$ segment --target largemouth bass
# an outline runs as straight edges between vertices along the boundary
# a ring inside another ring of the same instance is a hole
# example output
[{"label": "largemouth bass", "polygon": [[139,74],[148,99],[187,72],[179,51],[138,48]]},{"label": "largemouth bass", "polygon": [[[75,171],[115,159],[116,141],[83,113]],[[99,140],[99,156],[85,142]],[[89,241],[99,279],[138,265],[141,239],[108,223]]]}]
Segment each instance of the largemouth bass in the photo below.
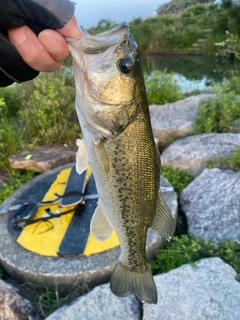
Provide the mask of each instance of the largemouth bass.
[{"label": "largemouth bass", "polygon": [[149,303],[157,303],[157,292],[151,271],[146,261],[145,252],[147,232],[148,228],[152,228],[163,238],[170,240],[174,232],[174,222],[170,211],[159,191],[160,187],[160,156],[153,137],[143,77],[139,60],[137,44],[131,34],[127,24],[123,23],[109,31],[93,36],[83,30],[83,38],[78,40],[68,39],[69,48],[74,60],[74,66],[77,100],[77,112],[83,135],[77,155],[77,169],[79,173],[86,169],[88,162],[91,164],[99,196],[99,202],[91,221],[91,232],[98,240],[103,241],[108,238],[115,228],[120,242],[121,254],[113,272],[110,285],[112,292],[117,296],[122,297],[132,293],[138,297],[141,301]]}]

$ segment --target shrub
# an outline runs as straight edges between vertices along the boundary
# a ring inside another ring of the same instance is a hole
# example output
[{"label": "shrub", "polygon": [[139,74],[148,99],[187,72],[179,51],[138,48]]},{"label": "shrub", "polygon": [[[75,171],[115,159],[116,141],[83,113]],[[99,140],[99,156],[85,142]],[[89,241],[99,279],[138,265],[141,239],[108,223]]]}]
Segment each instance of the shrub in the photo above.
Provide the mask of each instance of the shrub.
[{"label": "shrub", "polygon": [[35,172],[30,170],[28,171],[11,170],[10,177],[10,182],[9,184],[5,184],[3,188],[0,188],[0,204],[17,189],[23,184],[36,176],[38,173]]},{"label": "shrub", "polygon": [[65,142],[70,143],[75,135],[77,136],[77,132],[80,130],[78,122],[76,120],[76,114],[74,106],[75,98],[75,93],[74,86],[68,84],[69,80],[64,71],[51,74],[44,73],[30,83],[25,85],[24,89],[26,93],[24,101],[22,101],[22,107],[19,114],[25,138],[31,143],[60,143]]},{"label": "shrub", "polygon": [[160,250],[157,255],[155,260],[150,262],[150,264],[153,274],[158,274],[163,272],[167,272],[184,264],[189,263],[194,265],[194,262],[203,258],[218,257],[222,258],[225,262],[229,264],[235,269],[240,277],[240,243],[229,240],[226,240],[222,243],[218,245],[211,240],[204,240],[201,238],[194,237],[190,237],[185,235],[178,237],[174,237],[172,241],[166,244],[164,249]]},{"label": "shrub", "polygon": [[[232,89],[235,85],[233,81],[232,88],[226,84],[221,88],[216,88],[217,95],[203,102],[199,108],[198,115],[195,121],[195,129],[196,133],[215,132],[226,132],[229,130],[229,126],[234,123],[235,120],[240,117],[240,102],[237,98],[235,93]],[[240,85],[236,85],[237,87]]]},{"label": "shrub", "polygon": [[178,85],[177,81],[172,74],[167,73],[167,71],[165,68],[164,72],[159,71],[155,71],[153,72],[149,75],[145,77],[145,82],[148,100],[149,104],[163,104],[169,102],[173,102],[178,100],[183,99],[184,96],[179,85]]}]

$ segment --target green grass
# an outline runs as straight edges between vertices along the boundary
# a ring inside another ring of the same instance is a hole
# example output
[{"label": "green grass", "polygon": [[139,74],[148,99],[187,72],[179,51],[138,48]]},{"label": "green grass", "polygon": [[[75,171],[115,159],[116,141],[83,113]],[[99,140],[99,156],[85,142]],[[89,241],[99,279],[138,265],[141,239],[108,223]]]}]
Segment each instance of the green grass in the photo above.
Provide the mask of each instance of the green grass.
[{"label": "green grass", "polygon": [[27,171],[23,170],[16,170],[12,169],[10,172],[10,183],[6,184],[4,184],[3,188],[0,188],[0,204],[17,189],[23,185],[26,182],[37,176],[40,173],[37,173],[31,170]]},{"label": "green grass", "polygon": [[216,157],[208,162],[208,168],[219,168],[225,170],[227,169],[235,171],[240,171],[240,146],[238,146],[228,157],[224,158],[222,158]]},{"label": "green grass", "polygon": [[165,272],[167,272],[184,264],[194,264],[194,262],[203,258],[219,257],[221,258],[235,269],[240,278],[240,242],[229,240],[224,240],[221,244],[217,245],[211,240],[204,240],[201,238],[195,237],[191,237],[187,235],[182,235],[178,237],[174,237],[172,241],[166,244],[164,248],[157,253],[156,259],[155,259],[149,263],[154,274],[159,274]]},{"label": "green grass", "polygon": [[76,299],[80,296],[86,294],[91,290],[86,286],[79,286],[78,288],[74,288],[71,292],[67,291],[62,288],[56,287],[55,290],[50,290],[46,287],[40,285],[32,284],[27,284],[22,286],[27,290],[27,293],[32,302],[34,306],[34,312],[38,318],[39,317],[45,318],[49,315],[64,305],[70,303]]}]

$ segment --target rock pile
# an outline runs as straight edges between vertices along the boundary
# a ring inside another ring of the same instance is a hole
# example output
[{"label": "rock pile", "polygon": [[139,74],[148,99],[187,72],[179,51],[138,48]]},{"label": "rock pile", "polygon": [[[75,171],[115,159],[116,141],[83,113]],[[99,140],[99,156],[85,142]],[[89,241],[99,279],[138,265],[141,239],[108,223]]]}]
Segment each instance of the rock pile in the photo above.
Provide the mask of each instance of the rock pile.
[{"label": "rock pile", "polygon": [[[162,154],[162,164],[190,170],[196,177],[183,191],[181,195],[181,204],[187,218],[189,234],[215,240],[217,244],[228,238],[239,241],[240,235],[240,173],[229,170],[211,169],[206,169],[207,161],[216,157],[227,157],[240,143],[240,134],[235,125],[234,133],[218,134],[206,134],[184,137],[193,133],[194,122],[201,101],[210,97],[212,95],[198,95],[175,103],[162,106],[151,106],[150,109],[154,135],[162,146],[169,144],[169,139],[181,138],[165,148]],[[125,318],[130,319],[153,320],[157,319],[174,320],[240,320],[240,283],[236,280],[237,275],[234,269],[219,258],[200,259],[193,265],[187,264],[163,274],[154,277],[158,291],[158,305],[143,304],[133,296],[120,299],[114,296],[111,292],[108,284],[97,286],[89,293],[80,297],[71,304],[63,307],[47,317],[47,320],[93,320],[104,319],[113,320]],[[1,297],[1,286],[0,288],[0,301]]]}]

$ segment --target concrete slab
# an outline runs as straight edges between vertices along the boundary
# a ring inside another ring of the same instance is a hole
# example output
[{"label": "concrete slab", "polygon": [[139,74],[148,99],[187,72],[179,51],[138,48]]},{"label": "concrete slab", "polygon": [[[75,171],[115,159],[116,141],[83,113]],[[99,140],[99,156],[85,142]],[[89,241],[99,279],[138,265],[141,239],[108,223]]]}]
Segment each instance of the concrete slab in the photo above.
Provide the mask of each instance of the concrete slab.
[{"label": "concrete slab", "polygon": [[[61,286],[68,290],[72,290],[74,286],[85,286],[93,287],[99,284],[105,283],[109,281],[114,265],[120,254],[120,247],[89,256],[55,257],[45,257],[29,251],[19,245],[12,236],[8,229],[8,223],[9,213],[0,214],[0,263],[11,277],[20,281],[34,283],[44,285],[51,289]],[[53,182],[56,176],[62,169],[72,166],[74,163],[62,166],[44,173],[38,176],[25,184],[17,190],[9,197],[5,201],[0,208],[4,205],[11,204],[15,204],[17,199],[19,199],[27,192],[30,196],[34,186],[40,183],[44,183],[44,179],[48,178]],[[149,229],[147,241],[147,259],[153,258],[157,251],[163,244],[163,239],[158,236],[155,232]],[[177,197],[175,191],[163,193],[164,197],[171,210],[173,216],[176,222],[177,216]],[[166,187],[171,186],[165,178],[161,177],[161,186]],[[38,190],[40,196],[45,194],[45,189],[40,187]]]}]

